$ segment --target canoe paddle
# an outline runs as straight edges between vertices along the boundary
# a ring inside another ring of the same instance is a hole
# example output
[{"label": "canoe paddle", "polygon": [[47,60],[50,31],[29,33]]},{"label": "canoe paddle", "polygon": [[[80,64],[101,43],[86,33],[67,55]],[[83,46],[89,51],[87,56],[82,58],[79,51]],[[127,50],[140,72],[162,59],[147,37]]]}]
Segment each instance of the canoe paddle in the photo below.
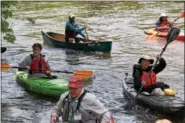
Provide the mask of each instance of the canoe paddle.
[{"label": "canoe paddle", "polygon": [[[84,76],[88,77],[93,75],[93,72],[91,71],[87,71],[81,70],[83,71],[78,71],[70,72],[72,71],[67,71],[53,70],[52,72],[64,73],[73,74],[77,75]],[[10,66],[9,64],[5,63],[1,63],[1,71],[5,71],[9,69],[10,68],[15,68],[26,69],[28,68],[24,67]]]},{"label": "canoe paddle", "polygon": [[[180,29],[176,27],[172,27],[174,28],[171,28],[167,36],[167,39],[166,44],[162,50],[159,56],[161,58],[162,55],[166,49],[168,45],[169,44],[173,41],[174,41],[177,36],[179,35],[180,31]],[[142,90],[144,86],[144,84],[141,84],[141,86],[138,92],[137,93],[137,94],[133,102],[130,107],[131,110],[135,104],[138,97]],[[154,64],[149,73],[150,76],[150,74],[153,70],[157,64],[159,60],[158,58],[157,58]]]},{"label": "canoe paddle", "polygon": [[[157,31],[156,33],[147,37],[146,40],[155,40],[157,35],[162,31]],[[184,12],[182,13],[181,14],[178,18],[177,18],[173,21],[175,22],[179,19],[184,17],[185,16],[185,12]]]},{"label": "canoe paddle", "polygon": [[87,34],[87,29],[86,27],[85,32],[88,40],[89,40],[88,33]]}]

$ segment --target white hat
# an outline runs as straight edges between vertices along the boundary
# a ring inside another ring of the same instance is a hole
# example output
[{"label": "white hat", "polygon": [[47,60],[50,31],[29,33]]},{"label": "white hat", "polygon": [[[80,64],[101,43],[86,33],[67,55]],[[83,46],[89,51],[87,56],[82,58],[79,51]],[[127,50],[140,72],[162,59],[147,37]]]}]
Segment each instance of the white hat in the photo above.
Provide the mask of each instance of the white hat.
[{"label": "white hat", "polygon": [[69,13],[69,18],[71,18],[75,17],[75,16],[72,12],[70,15]]},{"label": "white hat", "polygon": [[161,13],[161,17],[167,17],[166,13]]},{"label": "white hat", "polygon": [[138,62],[140,64],[143,59],[148,60],[149,60],[150,64],[153,64],[154,60],[149,56],[147,55],[145,55],[141,57]]}]

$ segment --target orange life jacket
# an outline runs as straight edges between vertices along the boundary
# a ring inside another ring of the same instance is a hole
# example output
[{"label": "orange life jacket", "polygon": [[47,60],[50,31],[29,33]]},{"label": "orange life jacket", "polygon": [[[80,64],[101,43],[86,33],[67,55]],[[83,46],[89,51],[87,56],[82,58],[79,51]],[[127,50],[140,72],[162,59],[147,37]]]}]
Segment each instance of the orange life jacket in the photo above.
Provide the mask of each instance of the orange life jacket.
[{"label": "orange life jacket", "polygon": [[141,81],[144,81],[145,82],[144,87],[148,87],[156,83],[157,79],[156,74],[153,72],[150,73],[150,76],[148,72],[143,72],[141,79]]},{"label": "orange life jacket", "polygon": [[31,65],[30,66],[30,72],[31,74],[36,73],[45,73],[47,69],[46,68],[46,62],[44,57],[46,56],[43,55],[42,54],[40,59],[34,58],[33,59],[33,55],[31,55],[32,61]]}]

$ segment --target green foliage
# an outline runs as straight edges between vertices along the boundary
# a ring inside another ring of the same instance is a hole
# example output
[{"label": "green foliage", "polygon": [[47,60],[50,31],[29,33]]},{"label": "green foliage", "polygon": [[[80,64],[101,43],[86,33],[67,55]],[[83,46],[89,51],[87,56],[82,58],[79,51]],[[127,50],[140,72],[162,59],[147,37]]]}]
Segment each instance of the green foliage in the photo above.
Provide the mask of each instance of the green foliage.
[{"label": "green foliage", "polygon": [[9,42],[14,43],[14,41],[16,40],[16,36],[15,38],[14,33],[12,29],[9,24],[8,19],[8,18],[12,17],[12,7],[16,5],[18,3],[14,1],[1,1],[1,15],[2,13],[1,18],[1,30],[3,37],[3,39],[8,41]]}]

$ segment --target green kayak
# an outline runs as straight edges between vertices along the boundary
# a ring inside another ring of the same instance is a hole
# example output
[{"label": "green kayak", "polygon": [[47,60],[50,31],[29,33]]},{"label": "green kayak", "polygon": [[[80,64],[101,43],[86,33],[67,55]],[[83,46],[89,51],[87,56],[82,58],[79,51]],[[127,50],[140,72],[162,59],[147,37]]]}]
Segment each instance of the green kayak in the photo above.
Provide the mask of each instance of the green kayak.
[{"label": "green kayak", "polygon": [[31,92],[34,92],[42,95],[49,96],[56,98],[59,98],[61,94],[67,91],[68,89],[68,80],[65,78],[52,78],[50,79],[46,77],[39,77],[31,76],[26,72],[20,71],[16,71],[16,79],[17,83],[18,83],[24,87],[25,87],[25,89]]}]

